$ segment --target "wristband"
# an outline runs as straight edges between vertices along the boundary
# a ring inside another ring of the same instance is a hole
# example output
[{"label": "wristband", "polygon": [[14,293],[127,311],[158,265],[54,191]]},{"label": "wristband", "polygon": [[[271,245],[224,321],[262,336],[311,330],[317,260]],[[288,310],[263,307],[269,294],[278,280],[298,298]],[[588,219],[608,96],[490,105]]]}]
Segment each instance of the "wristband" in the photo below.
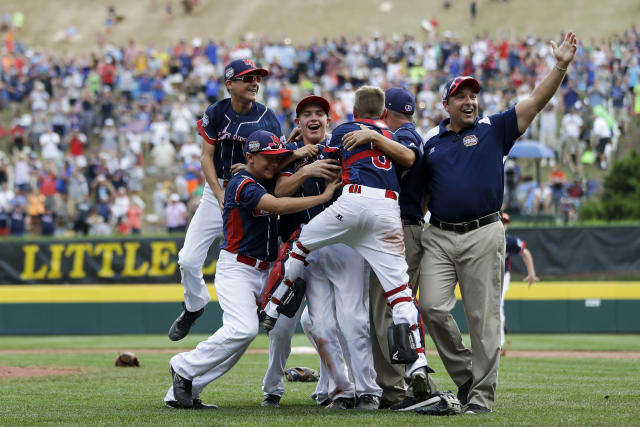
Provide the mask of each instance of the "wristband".
[{"label": "wristband", "polygon": [[567,70],[567,68],[564,68],[560,67],[556,62],[555,67],[556,69],[561,72],[566,72]]}]

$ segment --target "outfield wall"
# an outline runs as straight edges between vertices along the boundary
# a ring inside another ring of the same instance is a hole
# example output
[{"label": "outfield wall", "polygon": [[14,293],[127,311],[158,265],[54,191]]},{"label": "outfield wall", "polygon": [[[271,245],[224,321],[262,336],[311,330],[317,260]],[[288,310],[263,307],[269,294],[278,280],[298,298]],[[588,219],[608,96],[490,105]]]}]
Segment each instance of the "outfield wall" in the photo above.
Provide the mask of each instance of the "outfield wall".
[{"label": "outfield wall", "polygon": [[[176,264],[178,251],[182,244],[182,237],[132,239],[16,240],[7,239],[0,242],[0,335],[53,334],[166,333],[171,323],[181,311],[180,303],[183,299],[179,271]],[[640,333],[640,282],[554,282],[536,284],[530,288],[522,284],[512,283],[505,306],[509,330],[513,332],[603,332]],[[539,274],[555,270],[560,259],[572,272],[591,271],[639,271],[640,253],[638,227],[617,227],[609,229],[602,228],[523,230],[509,230],[525,239],[534,256]],[[213,286],[209,287],[212,298],[204,317],[197,322],[194,332],[211,333],[220,326],[221,312]],[[213,244],[204,265],[205,281],[213,283],[219,244]],[[462,306],[459,302],[453,312],[462,330],[467,330]]]}]

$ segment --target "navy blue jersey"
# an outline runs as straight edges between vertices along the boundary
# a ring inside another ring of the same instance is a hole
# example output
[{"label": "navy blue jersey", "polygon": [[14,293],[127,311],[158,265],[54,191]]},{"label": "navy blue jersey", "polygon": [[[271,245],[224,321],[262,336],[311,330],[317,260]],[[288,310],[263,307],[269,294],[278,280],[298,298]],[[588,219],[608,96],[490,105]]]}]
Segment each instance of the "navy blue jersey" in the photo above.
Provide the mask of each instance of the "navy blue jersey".
[{"label": "navy blue jersey", "polygon": [[525,242],[518,238],[509,234],[505,235],[506,240],[505,263],[505,272],[510,272],[511,268],[511,255],[519,255],[523,252],[526,247],[526,242]]},{"label": "navy blue jersey", "polygon": [[328,146],[340,149],[341,161],[343,170],[342,181],[343,185],[354,184],[400,192],[399,180],[393,163],[383,152],[375,148],[372,143],[362,145],[349,152],[342,145],[342,137],[352,131],[360,130],[360,125],[363,124],[389,138],[398,141],[382,120],[357,119],[359,120],[344,123],[335,128]]},{"label": "navy blue jersey", "polygon": [[258,209],[257,204],[264,195],[271,192],[249,172],[242,170],[233,176],[227,186],[225,193],[225,204],[223,214],[223,240],[221,248],[229,252],[241,254],[265,261],[275,261],[277,254],[278,244],[277,215]]},{"label": "navy blue jersey", "polygon": [[450,119],[446,119],[437,127],[430,130],[425,139],[424,152],[431,192],[429,207],[431,214],[442,221],[456,223],[474,220],[500,210],[503,201],[504,183],[504,174],[503,157],[507,155],[515,140],[520,136],[514,107],[504,112],[476,120],[472,127],[459,133],[445,129]]},{"label": "navy blue jersey", "polygon": [[243,151],[243,145],[249,135],[256,130],[267,130],[284,139],[279,120],[275,114],[265,106],[253,101],[251,109],[247,114],[238,114],[232,109],[230,97],[209,106],[197,124],[199,132],[205,141],[215,146],[214,164],[218,178],[227,180],[231,178],[230,168],[232,164],[247,162]]},{"label": "navy blue jersey", "polygon": [[411,168],[400,171],[400,189],[399,204],[402,218],[408,219],[421,220],[424,216],[422,212],[424,201],[424,197],[427,180],[424,164],[423,147],[422,139],[415,129],[414,123],[405,123],[394,132],[399,142],[406,147],[412,149],[416,156],[415,161]]},{"label": "navy blue jersey", "polygon": [[[303,223],[308,223],[314,217],[321,212],[333,202],[333,200],[329,201],[295,213],[281,216],[281,221],[288,221],[295,224],[294,228]],[[291,197],[304,197],[320,195],[325,191],[325,182],[323,178],[317,178],[311,177],[306,180]],[[326,144],[322,143],[318,145],[320,152],[318,156],[312,158],[308,157],[291,163],[280,171],[280,176],[291,176],[303,167],[312,163],[322,155],[322,149]],[[304,146],[304,141],[297,141],[295,149],[300,148]]]}]

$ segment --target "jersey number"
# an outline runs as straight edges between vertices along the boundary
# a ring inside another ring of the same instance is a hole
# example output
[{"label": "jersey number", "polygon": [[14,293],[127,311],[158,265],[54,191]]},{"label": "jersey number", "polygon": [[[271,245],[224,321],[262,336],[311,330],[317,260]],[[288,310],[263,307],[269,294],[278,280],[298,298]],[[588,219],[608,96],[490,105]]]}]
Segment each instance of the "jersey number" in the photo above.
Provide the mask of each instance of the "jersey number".
[{"label": "jersey number", "polygon": [[390,160],[384,155],[379,155],[381,156],[373,156],[372,158],[372,162],[374,166],[380,169],[387,170],[391,168],[392,164]]}]

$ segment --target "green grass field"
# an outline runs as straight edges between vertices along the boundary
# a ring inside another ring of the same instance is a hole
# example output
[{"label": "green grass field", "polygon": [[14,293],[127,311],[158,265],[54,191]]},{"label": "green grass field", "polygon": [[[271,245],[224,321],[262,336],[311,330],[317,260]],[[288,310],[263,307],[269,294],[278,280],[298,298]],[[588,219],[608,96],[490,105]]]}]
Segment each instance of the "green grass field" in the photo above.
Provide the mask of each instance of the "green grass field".
[{"label": "green grass field", "polygon": [[[173,352],[158,349],[185,349],[206,337],[202,335],[189,336],[183,342],[172,343],[164,336],[93,336],[3,337],[0,343],[0,365],[18,367],[72,368],[79,370],[76,374],[21,378],[1,378],[0,425],[69,424],[133,425],[152,424],[187,425],[199,424],[214,425],[409,425],[417,422],[433,424],[561,424],[575,425],[596,424],[640,424],[640,392],[637,386],[640,370],[637,358],[632,360],[578,358],[542,358],[506,357],[502,359],[495,412],[479,418],[467,415],[445,418],[428,418],[382,410],[372,413],[353,411],[335,413],[316,407],[310,396],[316,385],[305,383],[288,383],[279,409],[261,409],[261,381],[267,362],[267,354],[246,354],[231,371],[204,390],[202,400],[220,405],[219,411],[180,411],[163,408],[162,399],[170,381],[167,364]],[[596,350],[639,351],[640,335],[510,335],[511,350]],[[117,350],[137,349],[142,368],[115,368],[113,363]],[[430,363],[436,370],[434,377],[440,389],[455,389],[437,356],[430,355]],[[288,366],[304,365],[319,368],[317,355],[291,355]],[[268,343],[265,335],[260,335],[251,348],[266,350]],[[308,346],[305,336],[295,336],[293,346]],[[78,352],[68,350],[84,349]]]}]

